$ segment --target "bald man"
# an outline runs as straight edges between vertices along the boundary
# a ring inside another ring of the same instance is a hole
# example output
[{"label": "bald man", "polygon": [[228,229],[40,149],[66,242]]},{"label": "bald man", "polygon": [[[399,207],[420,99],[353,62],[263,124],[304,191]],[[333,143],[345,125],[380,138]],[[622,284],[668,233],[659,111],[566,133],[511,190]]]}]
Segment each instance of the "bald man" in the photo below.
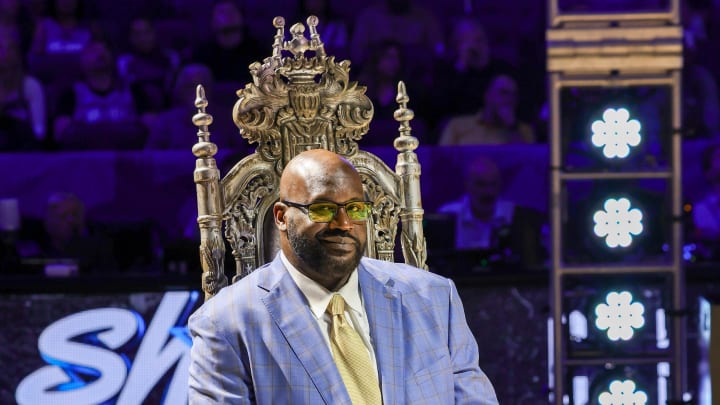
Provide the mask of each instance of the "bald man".
[{"label": "bald man", "polygon": [[[451,280],[402,264],[386,262],[363,257],[367,241],[366,222],[372,205],[365,200],[360,175],[347,160],[329,151],[311,150],[300,154],[288,163],[281,177],[278,202],[273,207],[275,223],[280,234],[281,250],[275,259],[238,282],[224,289],[191,316],[189,326],[193,341],[190,371],[190,404],[381,404],[498,404],[492,385],[478,365],[478,346],[468,326],[457,291]],[[344,315],[361,340],[362,355],[370,358],[365,368],[354,373],[367,377],[377,394],[373,399],[360,399],[348,389],[333,355],[330,334],[332,321],[326,310],[334,295],[340,295],[345,303]]]}]

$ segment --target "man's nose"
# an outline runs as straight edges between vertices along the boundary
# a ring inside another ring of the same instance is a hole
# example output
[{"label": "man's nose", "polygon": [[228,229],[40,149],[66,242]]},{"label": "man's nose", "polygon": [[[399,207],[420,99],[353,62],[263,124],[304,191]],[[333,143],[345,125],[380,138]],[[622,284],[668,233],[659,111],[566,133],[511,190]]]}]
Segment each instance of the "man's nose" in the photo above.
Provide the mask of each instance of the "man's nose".
[{"label": "man's nose", "polygon": [[333,228],[337,228],[341,229],[348,230],[352,229],[353,225],[344,207],[340,205],[337,212],[332,220],[330,221],[329,226]]}]

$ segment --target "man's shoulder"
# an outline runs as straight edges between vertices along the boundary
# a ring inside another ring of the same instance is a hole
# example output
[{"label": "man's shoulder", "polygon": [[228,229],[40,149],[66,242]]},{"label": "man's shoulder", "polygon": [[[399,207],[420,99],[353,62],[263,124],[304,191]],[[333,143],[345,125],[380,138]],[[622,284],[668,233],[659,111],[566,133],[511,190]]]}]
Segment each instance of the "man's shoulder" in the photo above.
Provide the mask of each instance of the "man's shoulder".
[{"label": "man's shoulder", "polygon": [[252,272],[243,278],[223,288],[213,297],[204,303],[203,307],[211,307],[222,308],[230,305],[244,307],[250,307],[255,305],[271,286],[278,282],[284,272],[269,263]]},{"label": "man's shoulder", "polygon": [[278,282],[280,279],[286,272],[282,266],[275,265],[274,262],[269,262],[258,268],[236,282],[225,288],[235,292],[233,293],[248,293],[250,290],[258,288],[266,290],[272,285]]},{"label": "man's shoulder", "polygon": [[449,286],[449,279],[437,274],[403,263],[396,263],[364,257],[361,261],[362,267],[383,283],[392,280],[394,288],[405,292],[437,287],[445,287]]}]

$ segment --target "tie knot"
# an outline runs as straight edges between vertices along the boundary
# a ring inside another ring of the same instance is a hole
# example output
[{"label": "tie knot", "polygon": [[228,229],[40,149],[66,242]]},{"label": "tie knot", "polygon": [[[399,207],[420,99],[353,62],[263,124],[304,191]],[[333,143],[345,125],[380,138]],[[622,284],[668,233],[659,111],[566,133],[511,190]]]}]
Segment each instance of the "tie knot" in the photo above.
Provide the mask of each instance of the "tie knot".
[{"label": "tie knot", "polygon": [[326,310],[329,314],[334,316],[343,314],[345,310],[345,302],[343,298],[340,294],[334,294],[331,299]]}]

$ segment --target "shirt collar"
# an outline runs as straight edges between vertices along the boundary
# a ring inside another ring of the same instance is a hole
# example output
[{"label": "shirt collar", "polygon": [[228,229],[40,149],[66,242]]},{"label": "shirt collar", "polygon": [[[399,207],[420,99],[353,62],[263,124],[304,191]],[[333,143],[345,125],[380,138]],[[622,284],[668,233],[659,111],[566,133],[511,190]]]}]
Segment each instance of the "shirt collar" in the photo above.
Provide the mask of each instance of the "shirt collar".
[{"label": "shirt collar", "polygon": [[341,295],[345,301],[347,306],[354,312],[362,314],[362,302],[360,294],[358,274],[357,269],[353,270],[346,284],[340,288],[337,292],[330,291],[315,281],[305,275],[292,265],[281,250],[280,256],[283,263],[292,278],[296,284],[308,301],[311,310],[316,318],[321,318],[324,314],[327,307],[333,295],[337,293]]}]

